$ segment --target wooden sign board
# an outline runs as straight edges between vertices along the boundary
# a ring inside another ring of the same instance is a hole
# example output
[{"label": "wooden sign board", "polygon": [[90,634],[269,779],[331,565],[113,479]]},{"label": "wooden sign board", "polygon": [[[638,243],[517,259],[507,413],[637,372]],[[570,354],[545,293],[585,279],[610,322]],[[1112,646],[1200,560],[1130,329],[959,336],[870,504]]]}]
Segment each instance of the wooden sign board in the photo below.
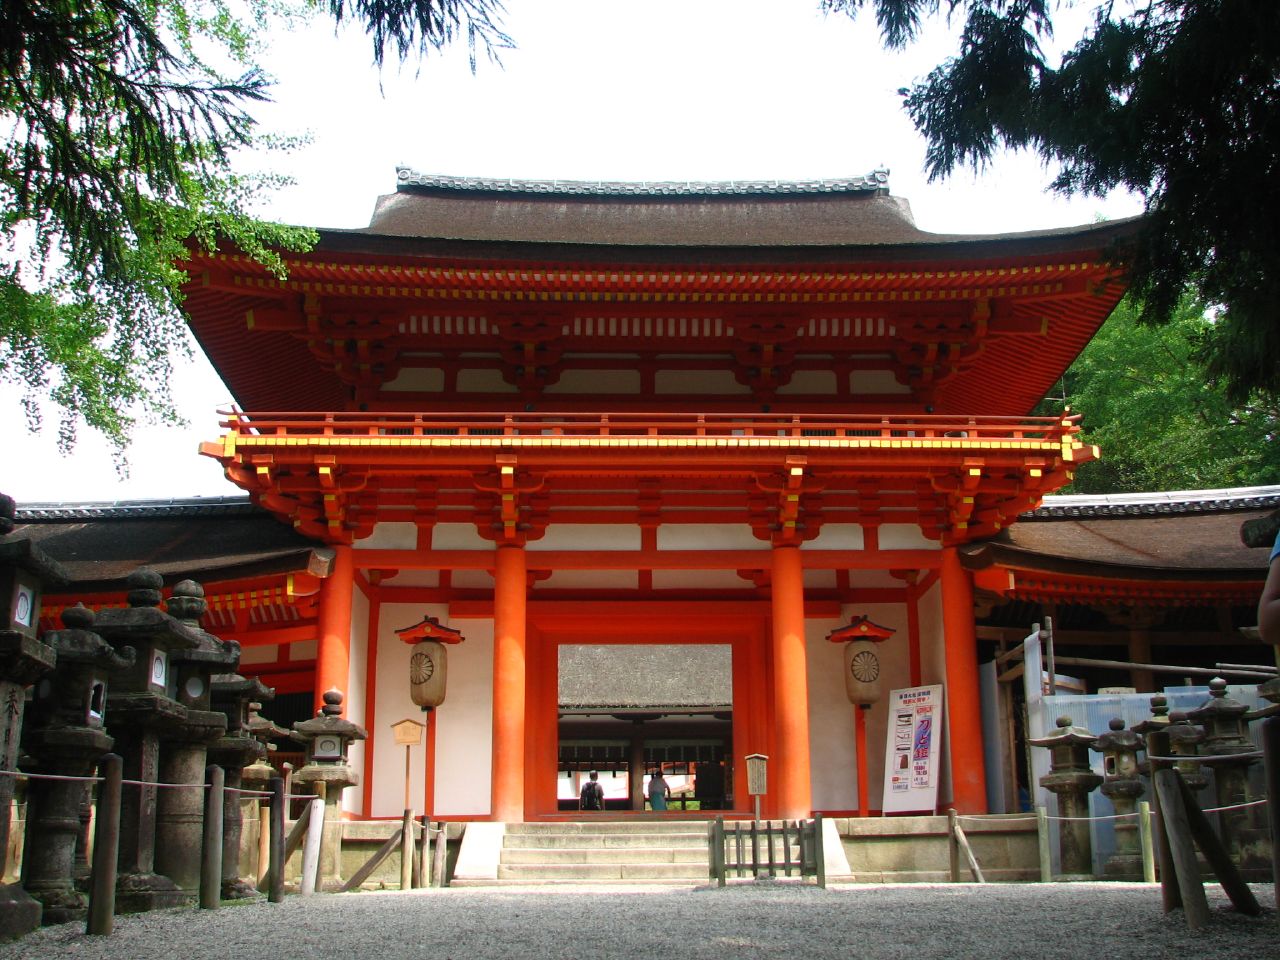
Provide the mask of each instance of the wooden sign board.
[{"label": "wooden sign board", "polygon": [[395,736],[396,745],[414,746],[421,743],[424,724],[411,718],[407,718],[391,725],[391,728]]}]

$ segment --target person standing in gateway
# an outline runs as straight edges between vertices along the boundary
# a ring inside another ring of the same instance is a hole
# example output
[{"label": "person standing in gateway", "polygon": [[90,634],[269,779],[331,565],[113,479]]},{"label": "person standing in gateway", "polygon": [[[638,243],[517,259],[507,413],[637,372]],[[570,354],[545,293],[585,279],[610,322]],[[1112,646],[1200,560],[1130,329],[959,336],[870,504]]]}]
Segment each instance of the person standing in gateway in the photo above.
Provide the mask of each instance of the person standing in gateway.
[{"label": "person standing in gateway", "polygon": [[598,771],[591,771],[587,782],[583,784],[580,796],[580,810],[586,810],[599,811],[603,809],[604,792],[598,781]]},{"label": "person standing in gateway", "polygon": [[670,793],[668,785],[663,776],[661,768],[657,768],[652,774],[648,786],[648,794],[652,811],[667,810],[667,803]]}]

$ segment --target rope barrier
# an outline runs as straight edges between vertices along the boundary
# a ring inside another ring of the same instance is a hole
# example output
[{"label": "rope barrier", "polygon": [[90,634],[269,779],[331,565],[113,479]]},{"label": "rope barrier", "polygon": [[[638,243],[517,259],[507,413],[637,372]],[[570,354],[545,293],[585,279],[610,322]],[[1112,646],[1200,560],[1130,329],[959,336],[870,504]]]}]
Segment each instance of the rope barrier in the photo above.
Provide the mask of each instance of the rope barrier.
[{"label": "rope barrier", "polygon": [[[0,770],[0,776],[8,776],[16,779],[92,783],[102,783],[104,778],[97,776],[81,776],[46,774],[9,770]],[[204,783],[180,783],[158,782],[125,779],[120,782],[124,785],[178,789],[191,789],[206,790],[211,785]],[[269,799],[271,792],[229,787],[224,787],[223,791]],[[285,799],[318,799],[318,795],[298,794],[288,794]]]},{"label": "rope barrier", "polygon": [[1176,762],[1213,763],[1237,761],[1243,759],[1260,759],[1264,756],[1261,750],[1236,754],[1196,756],[1163,756],[1147,755],[1148,760],[1167,762]]},{"label": "rope barrier", "polygon": [[1268,798],[1263,798],[1258,800],[1210,808],[1206,808],[1201,812],[1206,813],[1211,813],[1237,809],[1264,805],[1268,803]]}]

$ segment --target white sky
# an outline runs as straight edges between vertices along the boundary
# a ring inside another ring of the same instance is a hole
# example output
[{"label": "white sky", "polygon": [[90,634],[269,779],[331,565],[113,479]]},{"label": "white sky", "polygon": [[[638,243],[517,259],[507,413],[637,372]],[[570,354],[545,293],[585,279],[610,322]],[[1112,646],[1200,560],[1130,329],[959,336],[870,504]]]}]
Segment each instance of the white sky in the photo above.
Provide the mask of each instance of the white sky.
[{"label": "white sky", "polygon": [[[1030,156],[1005,156],[980,178],[965,170],[943,183],[927,184],[923,171],[924,146],[904,113],[897,92],[955,51],[953,35],[941,22],[901,55],[882,51],[872,16],[823,18],[813,0],[509,0],[506,26],[519,48],[503,52],[501,68],[482,59],[473,77],[462,46],[421,66],[372,68],[369,41],[357,30],[336,36],[330,21],[274,37],[263,64],[277,80],[274,103],[256,112],[265,131],[311,134],[311,143],[294,154],[266,161],[298,184],[264,201],[262,215],[285,222],[328,227],[364,227],[379,194],[394,191],[396,164],[406,164],[421,172],[467,176],[623,180],[800,179],[860,175],[887,166],[893,194],[910,199],[918,226],[930,231],[987,233],[1066,226],[1140,213],[1140,201],[1130,196],[1065,200],[1044,193],[1051,176]],[[11,465],[0,478],[0,489],[24,503],[238,494],[215,462],[197,455],[198,442],[218,437],[216,409],[231,402],[229,393],[202,357],[179,368],[173,386],[176,404],[190,426],[139,431],[129,454],[130,476],[118,478],[106,445],[85,428],[71,458],[57,455],[53,417],[39,436],[26,433],[13,390],[0,391],[7,412],[0,429]],[[1058,38],[1073,43],[1081,16],[1078,9],[1059,21]]]}]

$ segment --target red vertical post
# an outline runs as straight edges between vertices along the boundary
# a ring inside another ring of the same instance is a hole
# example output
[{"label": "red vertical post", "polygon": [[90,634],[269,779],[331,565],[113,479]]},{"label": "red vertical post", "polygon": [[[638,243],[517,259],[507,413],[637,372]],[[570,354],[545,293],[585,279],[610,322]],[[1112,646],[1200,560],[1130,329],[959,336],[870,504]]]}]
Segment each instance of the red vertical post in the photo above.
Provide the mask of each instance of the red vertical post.
[{"label": "red vertical post", "polygon": [[343,715],[346,715],[350,698],[347,688],[349,676],[352,599],[354,584],[354,562],[351,546],[337,544],[331,574],[322,581],[318,627],[319,631],[315,673],[314,707],[318,710],[323,706],[323,694],[330,689],[336,689],[344,693]]},{"label": "red vertical post", "polygon": [[775,799],[774,816],[782,818],[809,818],[811,811],[810,751],[807,683],[807,656],[804,628],[804,588],[799,546],[783,545],[772,549],[772,655],[776,736],[776,756],[771,759],[772,777],[776,777],[777,787],[771,790]]},{"label": "red vertical post", "polygon": [[942,551],[941,580],[946,671],[946,710],[949,722],[953,807],[960,813],[986,813],[985,765],[982,734],[976,635],[974,624],[972,584],[967,573],[961,566],[956,548],[950,546]]},{"label": "red vertical post", "polygon": [[867,744],[866,727],[866,709],[860,705],[854,707],[855,719],[855,747],[856,751],[858,806],[857,813],[859,817],[869,816],[869,796]]},{"label": "red vertical post", "polygon": [[495,550],[494,627],[493,750],[492,817],[499,822],[524,822],[524,784],[526,681],[526,557],[522,545],[501,544]]}]

